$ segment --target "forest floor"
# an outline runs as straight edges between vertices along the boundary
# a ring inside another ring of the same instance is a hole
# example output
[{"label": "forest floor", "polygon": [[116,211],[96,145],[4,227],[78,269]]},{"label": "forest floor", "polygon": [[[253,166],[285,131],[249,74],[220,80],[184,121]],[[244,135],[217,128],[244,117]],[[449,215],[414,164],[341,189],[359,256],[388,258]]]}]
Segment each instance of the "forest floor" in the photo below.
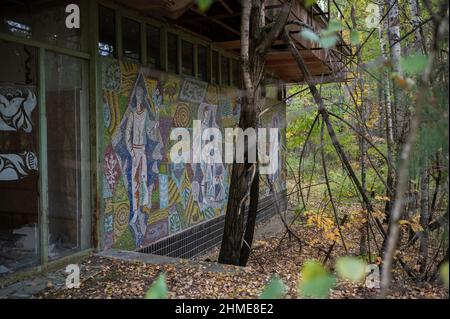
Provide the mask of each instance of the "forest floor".
[{"label": "forest floor", "polygon": [[[80,298],[105,299],[143,298],[154,280],[163,272],[166,274],[170,298],[180,299],[203,298],[235,298],[240,299],[257,298],[274,275],[278,275],[289,288],[285,298],[299,298],[297,287],[300,277],[300,269],[305,261],[313,259],[322,261],[330,245],[324,244],[320,232],[316,229],[296,223],[291,228],[302,240],[302,246],[294,237],[289,240],[287,236],[280,242],[285,230],[280,227],[279,217],[275,217],[264,226],[259,228],[254,251],[246,268],[226,266],[223,271],[211,271],[210,262],[201,262],[197,260],[216,261],[217,249],[195,261],[181,261],[177,264],[165,264],[159,265],[110,259],[97,256],[91,256],[82,262],[81,275],[82,283],[80,289],[57,289],[51,281],[44,290],[33,298]],[[390,298],[407,299],[440,299],[449,297],[448,290],[438,282],[422,284],[410,280],[405,272],[397,267],[394,274],[394,283]],[[331,291],[330,299],[365,299],[378,297],[379,290],[366,288],[365,283],[355,284],[344,281],[338,281],[336,287]],[[333,271],[332,265],[335,257],[346,254],[340,244],[336,244],[327,265]],[[355,236],[350,228],[345,230],[347,239]]]}]

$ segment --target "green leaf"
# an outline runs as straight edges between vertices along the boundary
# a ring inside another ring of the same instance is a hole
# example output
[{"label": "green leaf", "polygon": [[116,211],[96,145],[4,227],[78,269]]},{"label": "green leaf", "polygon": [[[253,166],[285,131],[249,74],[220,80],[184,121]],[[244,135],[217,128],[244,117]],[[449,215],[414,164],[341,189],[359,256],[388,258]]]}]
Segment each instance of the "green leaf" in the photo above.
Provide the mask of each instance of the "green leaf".
[{"label": "green leaf", "polygon": [[441,267],[440,270],[440,274],[443,281],[446,287],[449,288],[449,262],[445,262]]},{"label": "green leaf", "polygon": [[320,298],[320,299],[328,297],[330,290],[335,286],[336,282],[335,278],[319,263],[314,261],[306,262],[301,271],[301,280],[298,287],[299,293],[305,297],[310,298]]},{"label": "green leaf", "polygon": [[316,0],[305,0],[304,3],[304,4],[306,8],[310,8],[312,6],[316,3]]},{"label": "green leaf", "polygon": [[321,35],[325,37],[328,36],[334,35],[336,32],[340,32],[342,30],[342,26],[340,22],[335,20],[331,20],[328,25],[327,29],[323,29],[321,32]]},{"label": "green leaf", "polygon": [[327,31],[328,30],[330,32],[338,32],[342,30],[342,26],[341,22],[340,22],[336,20],[331,20],[328,25]]},{"label": "green leaf", "polygon": [[428,62],[428,57],[424,55],[420,54],[415,54],[417,55],[413,55],[403,58],[403,56],[400,60],[400,65],[404,73],[410,75],[417,75],[421,73],[426,69]]},{"label": "green leaf", "polygon": [[310,298],[323,299],[328,297],[330,293],[330,289],[334,287],[336,283],[334,276],[330,275],[325,275],[327,276],[320,277],[306,282],[302,281],[299,286],[299,293],[306,298]]},{"label": "green leaf", "polygon": [[367,264],[362,260],[358,258],[350,257],[343,257],[339,258],[336,264],[336,268],[338,275],[342,278],[354,282],[358,282],[362,281],[365,277]]},{"label": "green leaf", "polygon": [[315,261],[307,261],[304,265],[301,271],[302,280],[308,281],[309,280],[326,275],[328,274],[327,270],[319,263]]},{"label": "green leaf", "polygon": [[259,299],[281,299],[286,292],[287,289],[282,280],[276,277],[274,278],[272,278],[272,279],[266,287],[260,296]]},{"label": "green leaf", "polygon": [[303,29],[300,33],[300,37],[301,36],[306,39],[317,43],[321,40],[317,34],[311,30],[307,29]]},{"label": "green leaf", "polygon": [[330,36],[326,36],[321,38],[319,42],[322,48],[327,49],[332,47],[336,45],[339,40],[337,36],[336,35],[332,35]]},{"label": "green leaf", "polygon": [[197,4],[200,10],[200,11],[204,12],[207,11],[214,1],[215,0],[197,0]]},{"label": "green leaf", "polygon": [[145,299],[168,299],[168,289],[166,283],[166,278],[165,274],[161,274],[158,278],[158,279],[154,281],[152,285],[148,291],[145,296]]},{"label": "green leaf", "polygon": [[356,45],[360,43],[360,38],[359,31],[355,30],[351,30],[350,37],[351,43],[354,45]]}]

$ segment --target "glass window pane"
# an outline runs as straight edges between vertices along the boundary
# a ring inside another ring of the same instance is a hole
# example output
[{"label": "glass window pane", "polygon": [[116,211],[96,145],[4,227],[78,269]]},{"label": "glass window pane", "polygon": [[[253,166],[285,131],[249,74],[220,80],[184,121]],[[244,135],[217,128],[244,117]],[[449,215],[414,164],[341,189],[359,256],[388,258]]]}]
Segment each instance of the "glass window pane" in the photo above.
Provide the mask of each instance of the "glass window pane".
[{"label": "glass window pane", "polygon": [[217,51],[213,51],[212,54],[212,77],[211,82],[214,84],[218,84],[219,80],[219,55]]},{"label": "glass window pane", "polygon": [[221,84],[224,85],[230,85],[230,62],[229,58],[223,57],[222,55],[221,60]]},{"label": "glass window pane", "polygon": [[140,34],[140,23],[130,19],[123,17],[122,19],[122,23],[123,55],[124,58],[132,60],[136,62],[140,62],[140,41],[141,43]]},{"label": "glass window pane", "polygon": [[186,41],[182,41],[182,74],[193,76],[194,74],[194,47],[192,43]]},{"label": "glass window pane", "polygon": [[177,68],[178,60],[178,42],[177,35],[170,33],[168,33],[168,38],[167,40],[168,44],[168,48],[167,52],[168,56],[168,72],[175,73],[177,73],[178,67]]},{"label": "glass window pane", "polygon": [[81,29],[73,28],[66,28],[66,22],[67,14],[65,10],[68,3],[80,5],[80,1],[74,0],[66,1],[48,2],[44,4],[40,4],[35,1],[5,1],[0,1],[0,31],[12,34],[16,36],[28,38],[44,42],[53,45],[75,50],[81,50]]},{"label": "glass window pane", "polygon": [[207,57],[208,51],[207,47],[200,45],[198,47],[198,73],[200,80],[205,81],[207,81]]},{"label": "glass window pane", "polygon": [[274,99],[277,99],[278,97],[278,91],[279,85],[277,80],[269,76],[267,76],[265,82],[265,87],[266,97]]},{"label": "glass window pane", "polygon": [[45,59],[46,67],[46,104],[48,136],[47,137],[48,159],[49,241],[48,253],[50,258],[58,258],[89,247],[89,237],[86,228],[90,229],[89,215],[88,210],[81,208],[89,199],[89,183],[85,181],[86,172],[89,174],[83,160],[88,152],[86,148],[88,135],[86,124],[87,120],[87,102],[88,98],[87,83],[87,65],[86,61],[71,57],[48,52]]},{"label": "glass window pane", "polygon": [[115,14],[114,10],[101,6],[99,6],[99,53],[101,56],[112,57],[117,57],[116,46],[116,27]]},{"label": "glass window pane", "polygon": [[160,69],[161,67],[161,63],[160,36],[160,29],[156,27],[148,25],[147,26],[147,47],[148,63],[150,67],[156,69]]},{"label": "glass window pane", "polygon": [[2,71],[0,75],[0,216],[0,278],[23,268],[37,265],[39,261],[38,194],[39,175],[38,170],[39,157],[38,148],[39,115],[37,77],[37,50],[32,47],[0,41],[0,67]]}]

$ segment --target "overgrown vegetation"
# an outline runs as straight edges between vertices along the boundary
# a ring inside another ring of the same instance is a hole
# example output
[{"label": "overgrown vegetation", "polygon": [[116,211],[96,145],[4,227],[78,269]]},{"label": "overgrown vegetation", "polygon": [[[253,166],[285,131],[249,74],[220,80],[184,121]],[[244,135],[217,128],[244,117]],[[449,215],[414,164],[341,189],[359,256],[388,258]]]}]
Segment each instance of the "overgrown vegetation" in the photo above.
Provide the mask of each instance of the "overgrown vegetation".
[{"label": "overgrown vegetation", "polygon": [[[288,120],[287,141],[290,208],[298,214],[295,221],[320,229],[329,245],[323,260],[324,265],[330,261],[337,246],[342,246],[345,253],[358,256],[367,263],[379,262],[382,270],[380,296],[387,297],[391,285],[393,268],[399,268],[411,279],[417,282],[435,281],[448,265],[448,136],[448,1],[387,0],[376,3],[363,1],[333,1],[328,13],[337,19],[329,21],[328,27],[318,33],[302,20],[287,20],[281,12],[269,28],[254,21],[252,32],[243,34],[242,44],[243,71],[247,99],[252,98],[247,107],[258,114],[254,101],[258,101],[260,92],[254,85],[258,79],[266,50],[258,50],[265,33],[269,39],[263,43],[275,40],[274,33],[279,34],[302,72],[304,85],[291,85],[287,100]],[[290,31],[276,29],[284,20],[284,26],[296,25],[300,35],[325,50],[330,61],[342,63],[340,69],[335,71],[335,80],[344,72],[346,80],[328,84],[313,79]],[[260,9],[263,4],[258,1],[247,1],[242,15],[243,31],[249,26],[254,8]],[[352,45],[350,57],[337,48],[341,38]],[[243,229],[240,223],[226,223],[224,241],[231,229]],[[358,238],[345,238],[344,231],[348,227],[358,230]],[[285,223],[287,233],[301,242],[301,235],[296,233]],[[229,207],[240,203],[240,198],[231,197]],[[323,4],[318,1],[308,1],[306,5]],[[332,287],[332,280],[322,279]],[[254,114],[248,110],[240,115]],[[356,263],[348,263],[347,267],[353,267]],[[249,48],[249,37],[254,41]],[[250,126],[258,125],[251,119]],[[284,8],[291,2],[286,1]]]},{"label": "overgrown vegetation", "polygon": [[[448,267],[448,38],[448,2],[382,1],[378,4],[379,12],[376,28],[368,28],[365,22],[373,12],[367,10],[369,3],[365,1],[336,2],[341,14],[341,21],[329,24],[333,32],[340,32],[353,46],[351,62],[345,69],[349,81],[341,83],[322,84],[305,92],[301,86],[291,86],[288,95],[293,96],[288,102],[288,166],[294,179],[291,183],[291,201],[303,219],[323,230],[325,239],[331,239],[330,250],[324,260],[328,261],[335,246],[343,246],[344,250],[361,257],[368,263],[383,260],[382,295],[388,295],[393,267],[399,268],[416,281],[432,281],[437,279],[440,267]],[[301,35],[322,45],[325,37],[331,37],[328,31],[318,35],[310,30],[304,30]],[[343,236],[342,229],[349,226],[360,230],[358,241]],[[324,126],[334,128],[335,136],[324,134]],[[322,107],[329,116],[323,116]]]}]

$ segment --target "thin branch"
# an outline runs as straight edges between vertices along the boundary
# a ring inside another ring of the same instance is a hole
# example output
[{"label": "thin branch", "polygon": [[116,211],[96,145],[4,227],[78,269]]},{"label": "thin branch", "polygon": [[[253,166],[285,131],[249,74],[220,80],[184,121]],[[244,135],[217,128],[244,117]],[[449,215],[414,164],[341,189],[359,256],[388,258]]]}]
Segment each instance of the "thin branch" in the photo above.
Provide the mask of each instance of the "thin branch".
[{"label": "thin branch", "polygon": [[261,38],[261,42],[256,48],[256,54],[264,55],[266,51],[270,48],[275,40],[279,37],[285,26],[291,10],[293,0],[289,0],[285,1],[277,17],[270,30],[267,34],[263,34]]},{"label": "thin branch", "polygon": [[333,211],[335,219],[343,247],[347,255],[348,251],[341,228],[340,222],[338,216],[337,209],[333,199],[333,195],[331,189],[328,177],[328,173],[327,171],[325,158],[324,147],[324,123],[322,120],[321,129],[321,154],[323,171],[329,197]]}]

